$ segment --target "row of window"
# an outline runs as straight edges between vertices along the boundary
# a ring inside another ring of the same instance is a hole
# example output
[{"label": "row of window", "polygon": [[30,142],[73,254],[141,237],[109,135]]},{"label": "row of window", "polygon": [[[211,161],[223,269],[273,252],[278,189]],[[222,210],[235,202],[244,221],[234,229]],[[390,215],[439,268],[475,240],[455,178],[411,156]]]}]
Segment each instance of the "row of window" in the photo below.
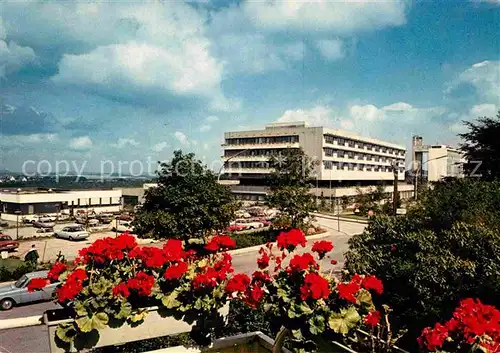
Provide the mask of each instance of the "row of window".
[{"label": "row of window", "polygon": [[[384,166],[364,164],[348,163],[329,161],[323,161],[324,168],[330,170],[335,168],[336,170],[363,171],[386,172],[392,172],[392,167],[388,166]],[[404,168],[400,168],[400,172],[404,172]]]},{"label": "row of window", "polygon": [[[120,198],[118,197],[110,197],[108,198],[99,198],[99,202],[92,202],[92,198],[88,198],[82,199],[78,198],[76,202],[75,201],[71,201],[71,205],[74,206],[83,206],[81,205],[89,206],[93,205],[97,206],[104,205],[119,205],[120,203]],[[109,204],[108,202],[109,199]]]},{"label": "row of window", "polygon": [[251,149],[249,150],[226,150],[224,156],[225,157],[231,157],[236,155],[241,156],[264,156],[269,157],[274,155],[275,156],[279,154],[279,153],[283,151],[283,149]]},{"label": "row of window", "polygon": [[372,151],[391,154],[397,156],[404,156],[406,151],[397,149],[384,146],[378,145],[371,143],[367,143],[346,138],[332,135],[324,135],[325,142],[331,144],[335,144],[342,146],[346,146],[354,148],[364,149]]},{"label": "row of window", "polygon": [[288,136],[279,136],[259,137],[255,137],[233,138],[229,138],[225,140],[226,145],[233,145],[256,144],[263,144],[286,143],[295,143],[299,142],[299,135],[290,135]]},{"label": "row of window", "polygon": [[269,163],[266,161],[244,161],[240,162],[226,162],[224,165],[225,168],[232,168],[236,169],[243,168],[269,168]]},{"label": "row of window", "polygon": [[[354,159],[381,162],[387,162],[392,163],[397,158],[391,158],[383,156],[376,155],[365,153],[359,153],[357,152],[340,150],[326,147],[324,150],[325,156],[334,157]],[[400,159],[403,163],[405,161]]]}]

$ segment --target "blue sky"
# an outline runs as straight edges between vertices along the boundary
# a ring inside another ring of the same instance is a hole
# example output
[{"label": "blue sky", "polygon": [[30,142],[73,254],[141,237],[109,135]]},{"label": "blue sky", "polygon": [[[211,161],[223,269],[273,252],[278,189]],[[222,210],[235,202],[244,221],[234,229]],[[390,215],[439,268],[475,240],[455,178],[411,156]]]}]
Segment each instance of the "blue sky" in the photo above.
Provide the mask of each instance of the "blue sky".
[{"label": "blue sky", "polygon": [[305,120],[312,124],[339,128],[409,146],[412,134],[421,134],[428,143],[457,144],[456,134],[463,130],[461,121],[495,114],[500,105],[500,4],[499,0],[443,1],[344,1],[318,0],[314,2],[286,1],[183,1],[165,2],[4,2],[0,14],[0,88],[2,104],[0,169],[21,170],[25,161],[49,161],[40,169],[54,168],[56,161],[66,161],[88,171],[100,171],[103,161],[121,162],[166,160],[178,148],[194,152],[211,166],[220,156],[223,131],[256,128],[275,121]]}]

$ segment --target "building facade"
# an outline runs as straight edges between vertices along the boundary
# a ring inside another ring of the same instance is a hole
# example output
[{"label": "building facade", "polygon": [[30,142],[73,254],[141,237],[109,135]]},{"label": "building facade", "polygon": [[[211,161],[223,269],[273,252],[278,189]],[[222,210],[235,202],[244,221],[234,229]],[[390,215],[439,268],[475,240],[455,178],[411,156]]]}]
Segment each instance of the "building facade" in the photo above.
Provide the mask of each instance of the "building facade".
[{"label": "building facade", "polygon": [[[449,177],[463,177],[463,165],[465,161],[463,153],[459,150],[446,145],[425,145],[421,136],[413,136],[412,143],[412,147],[413,173],[421,178],[426,173],[428,182],[434,182]],[[426,154],[427,158],[424,157]]]},{"label": "building facade", "polygon": [[242,199],[261,200],[265,194],[265,177],[272,172],[268,162],[271,156],[279,156],[286,148],[301,148],[315,163],[313,167],[313,178],[316,183],[316,187],[312,192],[325,194],[325,189],[365,186],[380,184],[389,186],[394,180],[394,173],[393,166],[396,166],[398,181],[404,181],[405,156],[407,150],[402,146],[375,139],[363,137],[350,132],[322,127],[309,127],[304,121],[295,123],[278,123],[267,125],[261,130],[226,132],[224,136],[226,142],[222,145],[224,165],[223,172],[226,178],[239,181],[238,185],[231,185],[232,190]]},{"label": "building facade", "polygon": [[122,206],[122,189],[105,189],[73,190],[39,189],[5,189],[0,191],[0,204],[1,218],[7,220],[15,220],[18,214],[22,216],[53,214],[63,212],[69,213],[74,212],[92,210],[97,213],[104,212],[117,212],[121,210]]}]

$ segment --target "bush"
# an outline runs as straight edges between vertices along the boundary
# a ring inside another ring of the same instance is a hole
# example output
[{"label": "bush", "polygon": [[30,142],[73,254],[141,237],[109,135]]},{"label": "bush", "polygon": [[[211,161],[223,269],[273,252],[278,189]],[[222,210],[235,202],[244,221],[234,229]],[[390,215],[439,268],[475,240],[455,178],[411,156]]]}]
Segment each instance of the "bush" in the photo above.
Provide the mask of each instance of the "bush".
[{"label": "bush", "polygon": [[409,329],[401,344],[411,350],[416,349],[416,339],[423,328],[448,318],[461,299],[475,297],[488,304],[500,307],[500,241],[499,222],[500,184],[459,180],[449,183],[438,183],[433,190],[427,192],[419,205],[406,216],[396,217],[374,216],[364,233],[355,236],[349,241],[350,249],[346,256],[346,269],[351,273],[372,273],[384,281],[385,293],[378,299],[393,308],[392,322],[395,329]]},{"label": "bush", "polygon": [[13,259],[7,258],[9,259],[0,259],[0,282],[14,281],[18,279],[23,275],[27,273],[32,272],[36,270],[36,266],[31,263],[27,262],[17,259]]},{"label": "bush", "polygon": [[236,241],[236,249],[244,248],[249,247],[261,245],[265,244],[269,242],[274,242],[279,234],[281,230],[268,229],[264,230],[248,233],[237,233],[231,234],[231,238]]}]

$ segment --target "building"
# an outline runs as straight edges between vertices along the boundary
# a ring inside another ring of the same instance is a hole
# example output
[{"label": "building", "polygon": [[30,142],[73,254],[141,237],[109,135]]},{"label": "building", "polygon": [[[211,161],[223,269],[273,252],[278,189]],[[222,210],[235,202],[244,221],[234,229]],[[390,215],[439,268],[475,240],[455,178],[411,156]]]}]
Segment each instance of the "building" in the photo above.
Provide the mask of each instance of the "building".
[{"label": "building", "polygon": [[144,200],[146,190],[152,187],[156,187],[158,185],[155,183],[145,183],[142,187],[132,188],[122,188],[123,198],[123,202],[124,206],[136,206],[142,204]]},{"label": "building", "polygon": [[[447,177],[463,177],[463,165],[465,161],[464,158],[463,153],[459,150],[446,145],[424,145],[422,136],[414,136],[412,142],[412,152],[414,164],[413,169],[415,174],[422,176],[425,169],[427,172],[427,180],[431,182],[435,182]],[[428,155],[426,161],[424,155]]]},{"label": "building", "polygon": [[0,191],[0,204],[1,218],[7,220],[16,220],[18,214],[22,216],[50,214],[64,212],[71,214],[73,212],[92,210],[97,213],[104,212],[117,212],[121,210],[122,206],[122,189],[96,189],[74,190],[46,189],[4,189]]},{"label": "building", "polygon": [[262,199],[266,192],[266,184],[265,177],[272,171],[267,163],[272,155],[277,156],[284,150],[288,148],[301,148],[316,164],[313,171],[316,188],[312,191],[319,196],[332,189],[351,187],[362,187],[381,184],[389,186],[394,182],[393,164],[397,169],[397,177],[398,181],[404,181],[404,170],[406,149],[402,146],[379,140],[359,136],[353,133],[340,130],[321,127],[309,127],[304,121],[294,123],[278,123],[267,125],[261,130],[226,132],[224,136],[223,152],[224,164],[223,172],[228,180],[239,180],[239,185],[231,185],[232,191],[242,199],[258,200]]}]

